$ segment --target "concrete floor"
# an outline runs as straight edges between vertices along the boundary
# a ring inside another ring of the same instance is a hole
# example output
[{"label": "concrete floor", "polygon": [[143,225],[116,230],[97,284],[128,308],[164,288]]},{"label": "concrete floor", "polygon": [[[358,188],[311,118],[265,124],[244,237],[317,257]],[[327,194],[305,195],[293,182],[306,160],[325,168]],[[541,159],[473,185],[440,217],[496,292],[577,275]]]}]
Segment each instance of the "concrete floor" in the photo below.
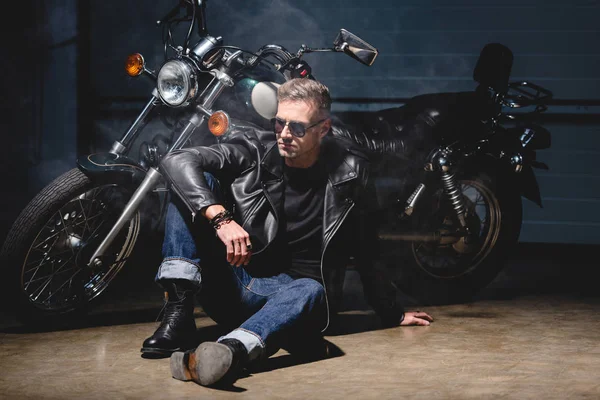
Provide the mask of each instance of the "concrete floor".
[{"label": "concrete floor", "polygon": [[[599,247],[522,245],[513,259],[493,283],[473,303],[419,308],[436,318],[430,327],[402,327],[380,330],[376,318],[356,293],[350,293],[340,333],[326,339],[342,351],[343,355],[303,364],[282,350],[272,357],[263,369],[237,381],[235,388],[227,391],[206,388],[170,378],[169,359],[141,359],[139,349],[142,342],[158,325],[154,320],[161,305],[160,293],[151,285],[142,285],[121,298],[100,307],[77,328],[30,332],[4,315],[0,324],[0,399],[182,399],[186,398],[345,399],[600,399],[600,293],[596,288],[598,261],[587,259],[598,254]],[[199,311],[197,321],[200,333],[208,339],[216,337],[221,330]]]}]

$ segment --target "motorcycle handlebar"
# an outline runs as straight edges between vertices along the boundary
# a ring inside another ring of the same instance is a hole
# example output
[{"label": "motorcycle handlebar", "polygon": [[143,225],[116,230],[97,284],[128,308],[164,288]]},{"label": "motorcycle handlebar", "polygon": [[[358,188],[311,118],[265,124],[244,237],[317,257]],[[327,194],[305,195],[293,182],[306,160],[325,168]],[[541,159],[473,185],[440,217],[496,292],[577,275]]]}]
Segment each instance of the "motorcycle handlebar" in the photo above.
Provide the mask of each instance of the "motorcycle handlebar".
[{"label": "motorcycle handlebar", "polygon": [[197,32],[200,37],[206,36],[208,32],[206,21],[206,14],[205,9],[207,0],[179,0],[177,5],[172,8],[165,16],[156,22],[157,26],[168,24],[175,20],[176,17],[179,13],[181,8],[186,8],[187,12],[186,16],[190,21],[190,26],[184,42],[184,47],[187,48],[194,25],[198,24]]},{"label": "motorcycle handlebar", "polygon": [[198,0],[198,6],[196,12],[196,22],[198,25],[198,36],[205,36],[208,32],[206,21],[206,14],[205,9],[207,0]]},{"label": "motorcycle handlebar", "polygon": [[265,45],[260,48],[257,52],[257,57],[266,57],[270,55],[276,58],[283,64],[287,63],[294,58],[294,55],[292,54],[286,49],[282,46],[273,44],[268,44],[270,45]]},{"label": "motorcycle handlebar", "polygon": [[168,12],[164,17],[157,21],[156,22],[157,27],[166,23],[175,17],[178,13],[181,6],[181,3],[179,3]]}]

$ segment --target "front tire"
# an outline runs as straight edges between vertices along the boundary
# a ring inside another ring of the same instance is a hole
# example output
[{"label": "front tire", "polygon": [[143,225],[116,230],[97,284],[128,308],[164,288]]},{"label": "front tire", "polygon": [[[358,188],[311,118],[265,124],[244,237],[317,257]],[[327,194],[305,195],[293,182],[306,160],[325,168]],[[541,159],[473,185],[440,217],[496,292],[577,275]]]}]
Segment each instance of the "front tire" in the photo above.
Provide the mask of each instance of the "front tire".
[{"label": "front tire", "polygon": [[62,321],[77,313],[84,312],[102,295],[128,260],[137,242],[141,224],[141,219],[139,211],[127,222],[107,251],[108,256],[102,266],[92,268],[87,265],[88,260],[118,217],[132,192],[115,184],[102,184],[93,182],[79,170],[75,168],[58,177],[33,198],[15,221],[0,252],[0,259],[3,270],[3,293],[9,297],[4,301],[18,320],[28,325]]}]

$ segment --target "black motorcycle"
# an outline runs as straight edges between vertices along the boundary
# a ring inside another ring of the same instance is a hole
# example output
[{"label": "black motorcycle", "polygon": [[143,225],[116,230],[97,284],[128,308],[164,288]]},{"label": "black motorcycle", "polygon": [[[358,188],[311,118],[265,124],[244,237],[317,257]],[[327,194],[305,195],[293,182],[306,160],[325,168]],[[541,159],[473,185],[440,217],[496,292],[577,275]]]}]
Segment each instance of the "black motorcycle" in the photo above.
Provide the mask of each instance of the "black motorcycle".
[{"label": "black motorcycle", "polygon": [[[153,232],[160,232],[171,191],[160,170],[160,161],[165,154],[187,146],[209,144],[227,140],[227,134],[235,124],[251,125],[267,130],[277,110],[277,86],[292,78],[313,78],[310,66],[302,60],[303,54],[313,52],[344,52],[365,65],[372,65],[378,53],[375,48],[344,29],[340,31],[331,48],[310,48],[303,45],[295,54],[276,44],[265,45],[255,52],[224,44],[222,37],[212,37],[207,30],[205,12],[206,0],[179,0],[177,5],[157,24],[163,28],[165,61],[156,71],[150,70],[141,54],[133,54],[126,61],[126,72],[132,77],[145,75],[155,80],[156,84],[146,105],[121,138],[113,143],[110,151],[86,155],[78,159],[76,167],[58,177],[33,198],[17,218],[10,230],[0,252],[3,303],[22,323],[31,324],[69,320],[94,306],[126,265],[130,265],[136,253],[147,253],[156,242],[142,243]],[[143,134],[154,116],[164,120],[163,128],[151,137]],[[178,30],[185,35],[181,44],[174,43]],[[195,30],[200,38],[192,44],[192,34]],[[181,29],[184,22],[189,22],[187,29]]]},{"label": "black motorcycle", "polygon": [[509,82],[513,59],[512,51],[500,43],[490,43],[483,48],[472,75],[478,86],[471,92],[440,93],[420,95],[411,99],[402,107],[386,109],[378,112],[343,116],[344,125],[333,130],[335,134],[353,139],[368,148],[377,166],[376,178],[381,210],[380,238],[383,242],[382,251],[392,267],[398,287],[425,305],[468,301],[497,276],[518,242],[522,221],[522,196],[542,206],[541,196],[533,168],[549,168],[536,159],[536,150],[550,148],[551,134],[536,122],[552,95],[549,90],[529,82]]}]

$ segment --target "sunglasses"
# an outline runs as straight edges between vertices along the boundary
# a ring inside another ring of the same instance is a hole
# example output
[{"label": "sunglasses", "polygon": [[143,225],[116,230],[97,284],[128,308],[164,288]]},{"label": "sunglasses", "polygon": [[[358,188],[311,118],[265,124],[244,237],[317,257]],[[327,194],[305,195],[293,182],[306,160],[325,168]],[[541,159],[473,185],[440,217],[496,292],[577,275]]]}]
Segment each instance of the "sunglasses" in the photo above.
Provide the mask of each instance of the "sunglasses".
[{"label": "sunglasses", "polygon": [[286,121],[276,117],[271,119],[271,122],[273,130],[276,134],[280,134],[283,130],[285,126],[288,126],[291,133],[296,137],[301,138],[305,135],[307,130],[319,124],[327,119],[327,118],[322,119],[313,124],[309,126],[305,127],[302,123],[293,121]]}]

